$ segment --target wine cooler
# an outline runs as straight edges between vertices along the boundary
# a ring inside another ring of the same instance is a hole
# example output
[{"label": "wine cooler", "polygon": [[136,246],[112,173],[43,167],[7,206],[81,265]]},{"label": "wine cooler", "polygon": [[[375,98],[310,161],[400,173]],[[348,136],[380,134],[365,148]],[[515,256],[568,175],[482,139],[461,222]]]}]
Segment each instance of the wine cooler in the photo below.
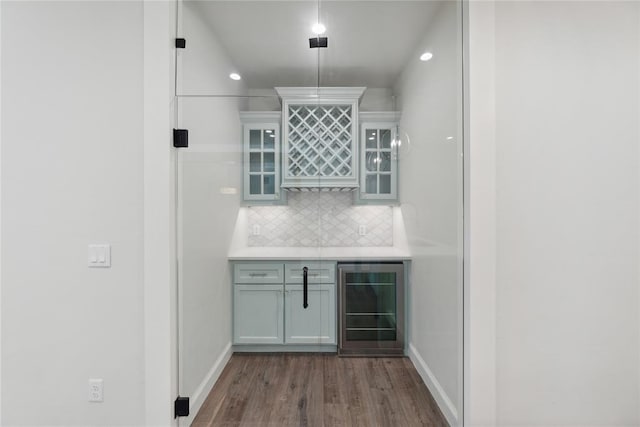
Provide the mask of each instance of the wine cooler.
[{"label": "wine cooler", "polygon": [[404,355],[404,265],[400,263],[339,263],[339,302],[340,306],[339,327],[339,355]]}]

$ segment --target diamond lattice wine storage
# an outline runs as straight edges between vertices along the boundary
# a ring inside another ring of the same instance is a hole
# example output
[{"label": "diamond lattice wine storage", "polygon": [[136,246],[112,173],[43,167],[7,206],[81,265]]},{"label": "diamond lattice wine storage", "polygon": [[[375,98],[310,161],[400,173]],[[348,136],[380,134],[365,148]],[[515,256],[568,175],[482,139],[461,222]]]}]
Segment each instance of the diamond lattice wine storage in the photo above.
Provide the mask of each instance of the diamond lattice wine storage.
[{"label": "diamond lattice wine storage", "polygon": [[283,162],[282,187],[293,191],[314,188],[326,188],[339,189],[348,191],[358,187],[358,112],[359,102],[366,88],[362,87],[344,88],[293,88],[277,87],[276,91],[282,100],[283,128]]}]

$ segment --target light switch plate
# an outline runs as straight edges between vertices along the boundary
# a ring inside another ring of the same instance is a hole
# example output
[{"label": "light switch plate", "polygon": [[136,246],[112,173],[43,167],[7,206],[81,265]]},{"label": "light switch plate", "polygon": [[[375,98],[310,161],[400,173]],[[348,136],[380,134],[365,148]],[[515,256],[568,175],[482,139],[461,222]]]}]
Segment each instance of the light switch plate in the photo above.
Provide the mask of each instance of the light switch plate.
[{"label": "light switch plate", "polygon": [[88,266],[92,268],[111,268],[110,244],[90,244],[88,247]]}]

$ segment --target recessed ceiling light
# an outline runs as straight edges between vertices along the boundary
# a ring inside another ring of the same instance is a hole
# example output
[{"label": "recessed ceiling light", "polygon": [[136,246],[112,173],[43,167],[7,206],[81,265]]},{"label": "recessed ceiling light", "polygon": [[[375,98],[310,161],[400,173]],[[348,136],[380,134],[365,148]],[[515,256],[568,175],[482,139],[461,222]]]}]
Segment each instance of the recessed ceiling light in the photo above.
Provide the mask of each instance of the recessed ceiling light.
[{"label": "recessed ceiling light", "polygon": [[425,52],[420,56],[420,60],[423,61],[427,61],[433,58],[433,54],[429,52]]},{"label": "recessed ceiling light", "polygon": [[241,80],[241,76],[237,73],[232,73],[228,76],[233,80],[237,80],[235,81]]},{"label": "recessed ceiling light", "polygon": [[323,24],[318,22],[312,26],[312,32],[318,35],[325,33],[326,29],[326,28]]},{"label": "recessed ceiling light", "polygon": [[274,131],[270,130],[265,130],[266,133],[271,133]]}]

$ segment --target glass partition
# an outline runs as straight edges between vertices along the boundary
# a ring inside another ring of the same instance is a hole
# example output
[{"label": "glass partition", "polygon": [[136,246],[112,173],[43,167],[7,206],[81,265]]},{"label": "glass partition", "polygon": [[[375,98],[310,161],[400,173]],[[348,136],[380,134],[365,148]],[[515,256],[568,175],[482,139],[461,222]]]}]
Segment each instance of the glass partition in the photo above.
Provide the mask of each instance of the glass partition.
[{"label": "glass partition", "polygon": [[[177,149],[179,390],[181,396],[190,396],[193,413],[179,422],[188,425],[206,405],[207,393],[234,353],[315,354],[322,352],[329,357],[408,356],[448,424],[462,425],[463,230],[461,1],[196,1],[178,1],[178,36],[186,39],[186,48],[177,50],[176,127],[189,131],[189,147]],[[229,387],[221,378],[216,387]],[[247,414],[243,421],[259,422]]]}]

